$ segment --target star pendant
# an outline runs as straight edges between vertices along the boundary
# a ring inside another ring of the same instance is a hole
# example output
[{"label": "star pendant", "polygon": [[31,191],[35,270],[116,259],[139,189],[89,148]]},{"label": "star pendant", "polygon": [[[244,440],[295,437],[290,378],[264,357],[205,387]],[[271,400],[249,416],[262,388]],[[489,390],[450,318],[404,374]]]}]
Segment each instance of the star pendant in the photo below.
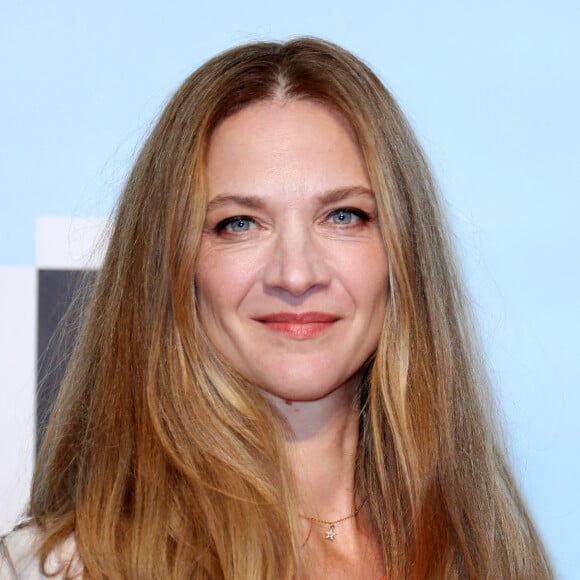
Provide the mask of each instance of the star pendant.
[{"label": "star pendant", "polygon": [[334,530],[334,525],[331,525],[327,531],[325,533],[325,539],[329,540],[330,541],[334,541],[336,534],[336,533]]}]

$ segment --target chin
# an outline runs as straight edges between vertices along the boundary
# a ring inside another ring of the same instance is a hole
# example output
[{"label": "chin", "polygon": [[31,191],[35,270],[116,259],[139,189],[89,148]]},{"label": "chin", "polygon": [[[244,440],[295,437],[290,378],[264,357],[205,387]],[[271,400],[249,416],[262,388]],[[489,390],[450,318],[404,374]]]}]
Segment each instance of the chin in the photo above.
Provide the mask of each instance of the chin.
[{"label": "chin", "polygon": [[353,390],[357,388],[360,381],[358,373],[346,379],[342,378],[338,378],[335,380],[328,380],[321,384],[320,374],[296,377],[285,377],[276,382],[268,381],[257,381],[258,389],[268,398],[280,399],[286,402],[310,402],[319,401],[329,397],[338,397],[345,395],[352,397]]}]

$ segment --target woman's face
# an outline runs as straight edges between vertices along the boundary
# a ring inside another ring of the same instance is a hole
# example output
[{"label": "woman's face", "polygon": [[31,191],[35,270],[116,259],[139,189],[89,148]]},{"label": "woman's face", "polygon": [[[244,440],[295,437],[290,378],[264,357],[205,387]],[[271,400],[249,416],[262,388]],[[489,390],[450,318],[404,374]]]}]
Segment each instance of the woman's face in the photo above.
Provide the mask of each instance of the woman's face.
[{"label": "woman's face", "polygon": [[358,379],[357,372],[376,348],[383,322],[387,292],[387,256],[377,220],[377,209],[362,156],[353,134],[342,118],[321,104],[302,100],[285,102],[263,101],[243,108],[219,124],[210,141],[207,163],[208,208],[196,269],[196,282],[201,322],[215,346],[242,375],[270,394],[288,401],[318,400],[342,387],[353,386]]}]

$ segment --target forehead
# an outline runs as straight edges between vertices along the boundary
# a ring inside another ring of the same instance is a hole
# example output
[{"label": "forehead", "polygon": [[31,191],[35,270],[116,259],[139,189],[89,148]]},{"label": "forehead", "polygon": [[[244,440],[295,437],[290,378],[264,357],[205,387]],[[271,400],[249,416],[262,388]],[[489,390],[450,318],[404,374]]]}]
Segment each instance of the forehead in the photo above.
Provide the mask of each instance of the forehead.
[{"label": "forehead", "polygon": [[295,190],[310,191],[345,186],[369,186],[365,163],[353,131],[341,115],[329,107],[317,102],[306,100],[277,101],[271,100],[251,104],[223,120],[216,128],[209,142],[206,170],[209,197],[226,192],[260,193],[265,190],[276,190],[280,193]]},{"label": "forehead", "polygon": [[264,129],[274,123],[282,128],[299,124],[304,125],[323,123],[332,119],[334,124],[341,126],[343,130],[350,134],[351,138],[356,142],[356,136],[349,123],[341,112],[334,106],[317,100],[306,98],[296,98],[274,97],[252,102],[227,115],[219,121],[211,132],[210,145],[216,136],[233,126],[243,129],[249,126],[259,129]]}]

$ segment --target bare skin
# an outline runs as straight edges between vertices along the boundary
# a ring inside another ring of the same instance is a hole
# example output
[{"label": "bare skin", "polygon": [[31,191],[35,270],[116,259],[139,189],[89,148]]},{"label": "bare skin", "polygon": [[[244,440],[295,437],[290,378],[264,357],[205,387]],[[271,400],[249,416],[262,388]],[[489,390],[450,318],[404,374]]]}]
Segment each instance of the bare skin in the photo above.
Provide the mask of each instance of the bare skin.
[{"label": "bare skin", "polygon": [[[346,517],[366,498],[355,495],[355,466],[359,420],[355,401],[362,366],[375,350],[381,330],[387,294],[388,260],[378,222],[376,202],[361,153],[353,133],[341,117],[318,103],[307,101],[266,101],[252,104],[224,120],[214,131],[209,147],[207,165],[208,207],[196,272],[201,318],[207,332],[229,362],[257,386],[286,420],[289,428],[288,451],[295,478],[301,514],[330,522]],[[326,540],[324,526],[301,517],[306,571],[311,578],[380,580],[385,571],[367,505],[355,517],[344,520],[336,528],[336,540]]]},{"label": "bare skin", "polygon": [[[353,400],[357,378],[329,396],[317,401],[299,402],[277,401],[270,397],[291,428],[294,436],[288,443],[288,453],[293,463],[302,514],[324,521],[335,521],[353,513],[353,499],[357,507],[364,501],[364,497],[355,497],[354,478],[356,451],[358,440],[358,413]],[[355,518],[348,519],[338,524],[335,529],[336,535],[333,541],[326,539],[325,534],[328,526],[302,518],[303,550],[306,569],[312,578],[328,578],[339,580],[380,580],[385,572],[380,549],[366,503]]]}]

